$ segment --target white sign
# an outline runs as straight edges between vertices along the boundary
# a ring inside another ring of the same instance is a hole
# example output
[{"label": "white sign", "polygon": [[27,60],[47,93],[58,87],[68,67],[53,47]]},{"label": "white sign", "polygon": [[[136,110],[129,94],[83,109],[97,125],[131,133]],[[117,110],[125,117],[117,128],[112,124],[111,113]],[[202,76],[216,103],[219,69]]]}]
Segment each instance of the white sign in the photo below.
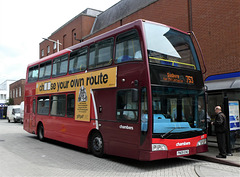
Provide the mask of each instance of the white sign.
[{"label": "white sign", "polygon": [[229,123],[230,131],[239,130],[240,130],[239,114],[239,102],[237,101],[229,101]]}]

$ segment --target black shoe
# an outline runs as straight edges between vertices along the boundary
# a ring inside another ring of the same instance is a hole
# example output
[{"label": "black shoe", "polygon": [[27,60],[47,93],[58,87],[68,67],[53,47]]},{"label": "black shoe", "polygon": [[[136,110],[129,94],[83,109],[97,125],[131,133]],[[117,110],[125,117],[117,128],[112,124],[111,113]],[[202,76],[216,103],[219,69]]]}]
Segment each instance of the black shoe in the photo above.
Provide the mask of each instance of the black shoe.
[{"label": "black shoe", "polygon": [[226,155],[218,155],[215,157],[220,158],[226,158]]}]

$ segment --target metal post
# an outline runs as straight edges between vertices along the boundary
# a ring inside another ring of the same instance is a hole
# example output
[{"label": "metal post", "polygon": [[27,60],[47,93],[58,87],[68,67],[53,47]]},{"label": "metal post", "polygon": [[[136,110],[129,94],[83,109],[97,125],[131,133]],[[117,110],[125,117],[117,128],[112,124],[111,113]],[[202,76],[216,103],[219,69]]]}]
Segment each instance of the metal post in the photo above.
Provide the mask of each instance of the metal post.
[{"label": "metal post", "polygon": [[228,98],[226,94],[224,96],[224,110],[226,117],[227,130],[226,135],[226,152],[228,156],[232,156],[231,150],[230,139],[230,133],[229,118],[229,107]]},{"label": "metal post", "polygon": [[57,52],[59,52],[60,48],[59,49],[60,46],[58,45],[62,45],[59,41],[58,39],[57,41],[50,39],[46,38],[42,38],[42,39],[50,41],[57,44]]},{"label": "metal post", "polygon": [[60,46],[59,47],[59,43],[60,45],[59,40],[57,40],[57,52],[59,52],[59,48]]}]

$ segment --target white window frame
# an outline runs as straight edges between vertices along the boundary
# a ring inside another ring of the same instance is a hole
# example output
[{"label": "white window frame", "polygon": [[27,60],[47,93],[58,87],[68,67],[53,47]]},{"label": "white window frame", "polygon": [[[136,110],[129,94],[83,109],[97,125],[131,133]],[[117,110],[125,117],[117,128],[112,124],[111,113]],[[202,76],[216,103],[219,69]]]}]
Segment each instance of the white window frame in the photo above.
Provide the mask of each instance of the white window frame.
[{"label": "white window frame", "polygon": [[41,51],[41,55],[43,58],[44,54],[44,49],[42,49]]},{"label": "white window frame", "polygon": [[47,52],[49,55],[50,51],[50,46],[48,44],[47,48]]},{"label": "white window frame", "polygon": [[18,89],[16,87],[16,99],[18,96]]},{"label": "white window frame", "polygon": [[19,97],[21,97],[21,87],[19,87]]}]

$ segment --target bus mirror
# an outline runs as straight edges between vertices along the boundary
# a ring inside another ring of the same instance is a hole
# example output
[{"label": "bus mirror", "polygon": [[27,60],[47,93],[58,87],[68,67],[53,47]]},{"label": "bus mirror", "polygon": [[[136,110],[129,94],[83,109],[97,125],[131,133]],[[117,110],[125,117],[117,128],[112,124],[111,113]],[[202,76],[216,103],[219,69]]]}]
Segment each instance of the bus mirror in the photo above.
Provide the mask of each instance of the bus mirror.
[{"label": "bus mirror", "polygon": [[132,102],[137,102],[138,100],[138,90],[136,89],[132,89]]}]

